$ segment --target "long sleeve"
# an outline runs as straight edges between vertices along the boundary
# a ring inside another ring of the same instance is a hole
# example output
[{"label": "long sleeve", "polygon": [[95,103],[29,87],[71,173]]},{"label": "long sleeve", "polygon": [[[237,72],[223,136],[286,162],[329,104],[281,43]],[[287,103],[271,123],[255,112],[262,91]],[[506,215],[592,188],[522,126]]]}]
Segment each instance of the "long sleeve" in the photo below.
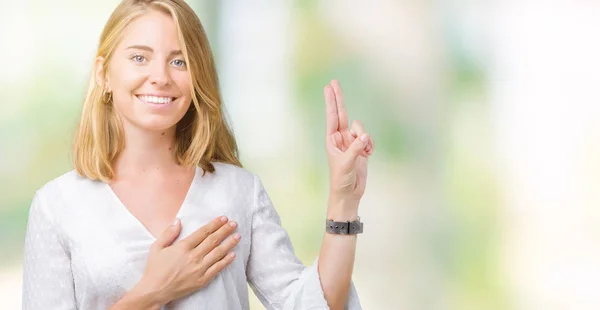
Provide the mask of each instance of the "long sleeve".
[{"label": "long sleeve", "polygon": [[24,257],[22,309],[46,309],[50,310],[67,309],[76,309],[73,279],[71,269],[70,259],[61,241],[58,228],[38,191],[35,196],[30,207],[24,246]]},{"label": "long sleeve", "polygon": [[[252,218],[251,250],[246,272],[250,286],[259,299],[267,309],[329,309],[321,285],[318,272],[318,256],[310,267],[304,266],[294,252],[289,236],[281,225],[280,218],[259,179],[255,175],[255,200]],[[351,310],[362,309],[359,300],[354,284],[351,282],[346,308]]]}]

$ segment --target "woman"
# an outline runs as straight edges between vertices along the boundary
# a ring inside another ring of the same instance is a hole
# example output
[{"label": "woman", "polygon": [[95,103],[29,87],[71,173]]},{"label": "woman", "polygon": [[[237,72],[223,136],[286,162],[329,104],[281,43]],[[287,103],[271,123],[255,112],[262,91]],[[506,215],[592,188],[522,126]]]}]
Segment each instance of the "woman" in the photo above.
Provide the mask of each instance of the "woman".
[{"label": "woman", "polygon": [[359,309],[360,304],[351,280],[357,234],[363,225],[356,221],[358,204],[365,188],[367,158],[373,151],[373,142],[358,122],[349,131],[341,91],[336,80],[325,87],[327,118],[327,149],[330,167],[330,194],[327,219],[338,222],[327,226],[320,255],[310,267],[305,267],[295,255],[291,243],[265,190],[258,178],[241,167],[234,138],[223,117],[216,71],[207,39],[199,20],[190,7],[181,0],[125,0],[113,12],[101,36],[94,73],[89,86],[74,144],[75,170],[53,180],[37,191],[30,209],[25,245],[23,309],[248,309],[247,281],[265,306],[270,309]]}]

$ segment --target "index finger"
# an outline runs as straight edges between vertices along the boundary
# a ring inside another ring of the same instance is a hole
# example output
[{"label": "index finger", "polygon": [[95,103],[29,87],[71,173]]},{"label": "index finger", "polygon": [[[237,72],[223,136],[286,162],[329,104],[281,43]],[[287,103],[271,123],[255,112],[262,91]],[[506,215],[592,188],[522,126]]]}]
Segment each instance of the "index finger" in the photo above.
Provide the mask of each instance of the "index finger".
[{"label": "index finger", "polygon": [[203,240],[216,231],[221,227],[228,221],[227,217],[223,216],[219,216],[203,226],[198,229],[179,242],[182,242],[190,248],[194,248],[200,244]]},{"label": "index finger", "polygon": [[335,99],[334,91],[331,85],[327,85],[324,89],[324,93],[326,105],[326,130],[327,136],[334,134],[337,130],[338,126],[338,114]]},{"label": "index finger", "polygon": [[341,87],[338,80],[331,80],[331,84],[333,88],[335,96],[335,100],[337,108],[337,112],[339,120],[338,121],[339,130],[342,131],[348,128],[348,119],[346,110],[342,93]]}]

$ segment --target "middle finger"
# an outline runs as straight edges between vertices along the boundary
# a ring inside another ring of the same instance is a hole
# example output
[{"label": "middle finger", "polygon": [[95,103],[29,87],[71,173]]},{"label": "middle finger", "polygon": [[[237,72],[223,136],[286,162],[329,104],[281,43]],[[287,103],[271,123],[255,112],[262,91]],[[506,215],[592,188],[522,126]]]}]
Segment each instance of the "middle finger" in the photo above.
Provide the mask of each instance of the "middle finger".
[{"label": "middle finger", "polygon": [[226,255],[230,253],[230,252],[241,239],[241,235],[239,233],[235,233],[232,237],[229,238],[211,251],[203,257],[203,262],[206,266],[208,268],[214,264],[220,261]]},{"label": "middle finger", "polygon": [[235,231],[237,227],[237,223],[235,221],[231,221],[224,225],[215,232],[210,235],[202,242],[198,246],[191,251],[193,256],[203,257],[215,248],[228,236]]},{"label": "middle finger", "polygon": [[342,92],[340,84],[338,80],[332,80],[330,84],[333,88],[334,92],[338,115],[338,127],[339,131],[345,131],[348,127],[348,118],[345,106]]}]

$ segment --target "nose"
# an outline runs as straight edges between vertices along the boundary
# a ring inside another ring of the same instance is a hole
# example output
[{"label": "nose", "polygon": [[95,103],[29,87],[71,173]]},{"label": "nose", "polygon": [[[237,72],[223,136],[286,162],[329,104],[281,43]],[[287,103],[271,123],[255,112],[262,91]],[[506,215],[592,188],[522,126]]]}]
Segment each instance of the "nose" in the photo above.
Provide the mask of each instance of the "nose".
[{"label": "nose", "polygon": [[167,86],[169,85],[171,81],[168,70],[165,65],[161,64],[162,63],[155,62],[155,63],[151,65],[151,68],[149,76],[149,80],[151,84],[161,87]]}]

